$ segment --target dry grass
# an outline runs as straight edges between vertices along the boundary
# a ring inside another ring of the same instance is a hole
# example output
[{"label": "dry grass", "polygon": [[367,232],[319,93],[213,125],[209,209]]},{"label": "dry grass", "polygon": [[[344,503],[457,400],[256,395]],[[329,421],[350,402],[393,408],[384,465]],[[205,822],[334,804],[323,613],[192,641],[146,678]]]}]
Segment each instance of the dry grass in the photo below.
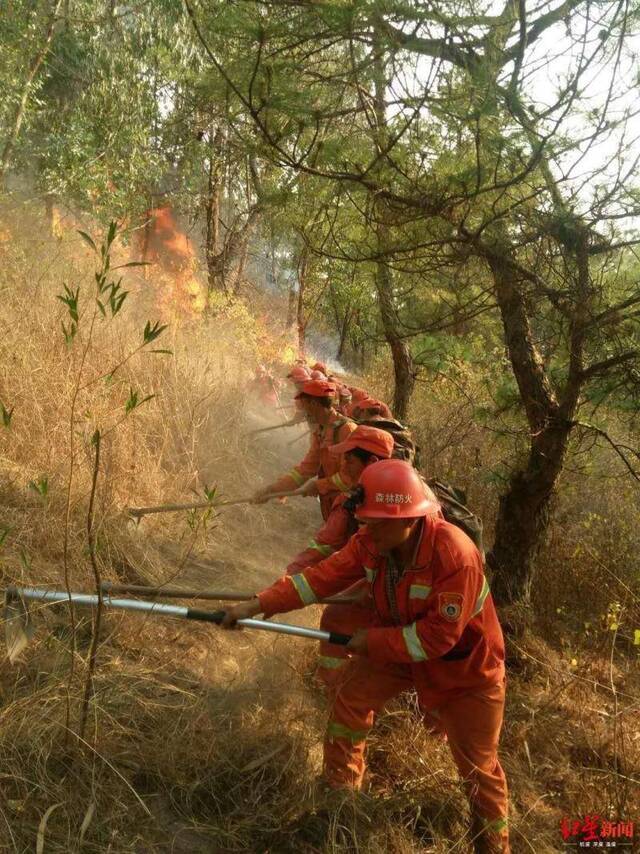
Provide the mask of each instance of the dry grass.
[{"label": "dry grass", "polygon": [[[72,731],[64,733],[70,651],[67,609],[33,607],[38,633],[19,665],[0,664],[0,749],[3,759],[0,793],[0,851],[33,852],[40,836],[46,852],[388,852],[465,852],[465,803],[447,747],[422,731],[412,697],[399,699],[382,717],[370,741],[370,790],[352,798],[326,795],[314,782],[320,770],[324,703],[312,679],[315,650],[308,642],[247,633],[228,635],[199,626],[119,614],[106,614],[86,743],[75,736],[92,626],[85,614],[77,627],[76,678],[71,687]],[[123,507],[199,495],[205,482],[235,497],[286,466],[299,452],[294,433],[253,440],[244,433],[271,417],[249,408],[243,391],[251,364],[264,347],[264,332],[240,306],[208,325],[185,321],[158,344],[174,351],[173,357],[138,355],[126,365],[118,382],[97,384],[79,400],[75,439],[77,459],[71,495],[69,564],[74,588],[91,590],[85,528],[92,455],[90,441],[94,427],[123,422],[106,436],[98,496],[99,563],[105,578],[258,588],[270,581],[313,530],[317,518],[304,502],[223,513],[203,524],[201,516],[149,516],[137,529],[125,523]],[[606,522],[609,505],[602,498],[597,519],[565,509],[542,568],[540,599],[550,603],[537,622],[516,610],[508,615],[510,681],[502,753],[511,786],[514,853],[559,851],[559,818],[593,812],[633,819],[639,792],[640,742],[634,729],[640,692],[635,650],[626,643],[630,610],[614,633],[607,626],[608,601],[623,601],[621,583],[630,588],[637,604],[638,583],[630,568],[636,546],[637,517],[617,515],[616,528]],[[69,467],[69,408],[79,363],[65,346],[59,328],[61,282],[90,282],[91,261],[71,235],[59,241],[4,242],[1,274],[0,400],[15,411],[9,429],[0,428],[0,530],[10,529],[0,551],[3,581],[61,584],[66,491]],[[424,461],[467,489],[489,521],[496,491],[484,478],[496,446],[475,425],[467,423],[464,400],[442,385],[417,395],[414,420],[423,425]],[[128,351],[157,307],[152,284],[134,276],[128,321],[99,330],[85,370],[92,378]],[[45,233],[38,210],[10,216],[13,233]],[[157,397],[122,421],[123,403],[130,386]],[[45,473],[50,481],[46,498],[28,486]],[[311,609],[291,621],[315,623],[319,615]],[[584,550],[575,556],[575,537]]]}]

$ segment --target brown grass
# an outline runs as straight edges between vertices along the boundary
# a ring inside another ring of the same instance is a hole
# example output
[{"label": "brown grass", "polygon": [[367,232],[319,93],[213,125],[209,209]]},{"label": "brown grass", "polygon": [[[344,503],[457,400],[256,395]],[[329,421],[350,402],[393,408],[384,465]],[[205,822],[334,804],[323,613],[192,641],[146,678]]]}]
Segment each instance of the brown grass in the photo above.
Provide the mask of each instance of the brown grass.
[{"label": "brown grass", "polygon": [[[466,806],[447,747],[424,733],[412,697],[401,698],[382,716],[371,740],[369,790],[358,796],[326,795],[314,782],[320,770],[324,702],[312,679],[315,650],[311,643],[255,633],[228,634],[190,624],[112,613],[105,616],[86,745],[75,737],[92,625],[84,613],[77,628],[76,679],[71,687],[73,729],[65,747],[64,719],[69,666],[69,621],[67,608],[32,607],[38,633],[19,665],[0,664],[0,751],[3,758],[0,794],[0,851],[33,852],[40,836],[46,852],[385,852],[464,851]],[[305,502],[221,512],[207,521],[184,514],[150,517],[137,528],[126,523],[123,507],[200,496],[205,483],[235,498],[289,465],[305,444],[288,445],[296,433],[273,433],[256,440],[243,434],[271,418],[245,398],[245,384],[257,354],[264,352],[264,332],[241,305],[207,323],[186,319],[157,343],[175,355],[136,355],[113,385],[97,384],[79,400],[76,429],[77,467],[71,492],[70,565],[74,589],[92,589],[84,527],[91,471],[90,437],[95,427],[123,422],[104,438],[104,462],[98,487],[98,558],[105,579],[259,588],[275,577],[318,525],[314,506]],[[501,752],[511,785],[514,853],[560,851],[559,820],[592,812],[637,820],[640,743],[634,731],[640,693],[636,651],[626,639],[637,616],[637,505],[629,492],[625,513],[611,513],[620,487],[595,500],[595,489],[578,513],[566,497],[538,578],[537,621],[516,609],[504,616],[510,627],[508,704]],[[62,538],[69,459],[69,408],[78,358],[64,346],[59,326],[61,281],[90,283],[91,260],[73,236],[21,243],[19,233],[43,234],[46,227],[37,208],[4,217],[1,270],[0,399],[15,412],[9,429],[0,428],[0,529],[10,528],[0,552],[3,581],[62,585]],[[497,489],[485,479],[492,460],[509,451],[466,419],[465,396],[443,384],[417,393],[413,421],[421,424],[426,466],[465,486],[490,525]],[[100,329],[87,360],[88,377],[96,376],[128,352],[157,306],[152,281],[131,275],[131,304],[123,323]],[[123,420],[123,403],[130,386],[157,397]],[[625,614],[613,632],[606,612],[618,600]],[[28,483],[48,474],[49,494],[43,498]],[[317,611],[293,614],[291,622],[317,623]]]}]

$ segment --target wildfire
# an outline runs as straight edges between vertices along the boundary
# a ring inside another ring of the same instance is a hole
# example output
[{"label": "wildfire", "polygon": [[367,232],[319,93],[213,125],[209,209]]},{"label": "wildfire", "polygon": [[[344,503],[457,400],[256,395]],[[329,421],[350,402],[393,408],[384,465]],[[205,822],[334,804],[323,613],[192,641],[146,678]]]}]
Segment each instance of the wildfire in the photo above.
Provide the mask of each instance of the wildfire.
[{"label": "wildfire", "polygon": [[197,277],[197,258],[191,241],[178,225],[170,205],[150,209],[146,214],[146,226],[138,233],[139,237],[134,248],[138,258],[154,265],[145,269],[145,278],[150,279],[156,285],[158,293],[158,306],[163,318],[178,322],[182,319],[197,316],[203,312],[206,302],[205,290]]}]

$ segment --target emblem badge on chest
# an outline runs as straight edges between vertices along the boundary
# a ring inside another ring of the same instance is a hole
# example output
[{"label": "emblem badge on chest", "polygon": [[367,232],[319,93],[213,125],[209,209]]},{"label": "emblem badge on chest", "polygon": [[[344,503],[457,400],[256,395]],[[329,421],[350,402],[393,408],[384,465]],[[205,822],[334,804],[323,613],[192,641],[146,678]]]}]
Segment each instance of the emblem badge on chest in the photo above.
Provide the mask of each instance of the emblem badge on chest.
[{"label": "emblem badge on chest", "polygon": [[456,621],[460,618],[462,610],[463,598],[462,594],[456,593],[440,593],[438,597],[439,601],[439,612],[442,617],[452,622]]}]

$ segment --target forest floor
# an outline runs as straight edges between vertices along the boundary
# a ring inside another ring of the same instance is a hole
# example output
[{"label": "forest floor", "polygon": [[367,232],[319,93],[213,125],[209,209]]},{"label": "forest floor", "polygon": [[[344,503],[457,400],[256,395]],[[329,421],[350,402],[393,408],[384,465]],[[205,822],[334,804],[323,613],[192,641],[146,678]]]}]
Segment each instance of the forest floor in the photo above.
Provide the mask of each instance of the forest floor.
[{"label": "forest floor", "polygon": [[[92,628],[90,614],[80,614],[71,656],[68,607],[32,607],[36,636],[17,664],[0,661],[0,851],[16,853],[199,854],[218,852],[417,854],[468,851],[467,804],[447,746],[425,734],[412,695],[399,698],[381,715],[370,738],[366,791],[352,796],[327,795],[318,784],[326,704],[313,676],[317,646],[311,641],[251,631],[227,632],[203,625],[125,613],[105,613],[87,731],[82,741],[77,735]],[[250,436],[250,430],[279,421],[282,415],[245,401],[243,389],[255,360],[246,342],[256,333],[247,312],[234,309],[232,319],[184,326],[171,340],[172,360],[130,362],[119,386],[100,387],[78,410],[77,434],[121,411],[130,386],[157,394],[150,406],[124,421],[105,443],[98,495],[100,558],[105,580],[256,591],[275,580],[321,524],[319,509],[313,498],[222,509],[204,525],[201,514],[150,515],[135,527],[123,507],[184,500],[207,483],[227,499],[247,495],[301,458],[307,443],[301,427]],[[636,647],[608,627],[587,628],[555,600],[566,593],[564,575],[547,598],[545,614],[518,606],[500,612],[507,639],[508,692],[500,755],[510,784],[511,832],[513,854],[546,854],[580,849],[565,845],[560,822],[583,822],[586,817],[640,823],[640,677]],[[13,257],[15,242],[8,242],[0,289],[9,305],[0,338],[0,391],[16,403],[11,428],[0,432],[0,576],[5,583],[62,584],[69,411],[76,354],[61,341],[56,295],[63,273],[40,263],[48,246]],[[86,543],[86,511],[91,477],[91,444],[76,438],[77,468],[72,494],[70,559],[74,587],[92,590]],[[108,328],[91,353],[90,376],[99,375],[121,342]],[[317,626],[320,610],[316,606],[276,619]],[[154,315],[149,283],[142,282],[138,325]],[[590,613],[606,613],[607,601],[580,603]],[[33,489],[44,471],[50,476],[48,496]]]}]

